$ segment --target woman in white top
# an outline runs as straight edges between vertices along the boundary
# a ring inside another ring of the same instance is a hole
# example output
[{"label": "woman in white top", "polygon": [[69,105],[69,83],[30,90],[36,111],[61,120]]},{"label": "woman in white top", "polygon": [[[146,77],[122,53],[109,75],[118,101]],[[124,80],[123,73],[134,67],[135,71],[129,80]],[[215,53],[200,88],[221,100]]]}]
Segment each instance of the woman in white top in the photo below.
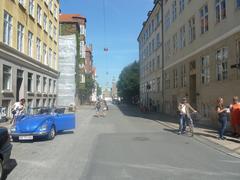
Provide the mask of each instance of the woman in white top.
[{"label": "woman in white top", "polygon": [[[186,122],[188,118],[191,121],[192,121],[192,120],[191,116],[190,111],[194,112],[198,112],[188,103],[187,104],[187,100],[186,98],[182,98],[182,102],[180,103],[179,103],[178,107],[179,117],[180,115],[179,120],[179,134],[183,134],[185,132],[186,128]],[[189,122],[191,123],[193,122]]]}]

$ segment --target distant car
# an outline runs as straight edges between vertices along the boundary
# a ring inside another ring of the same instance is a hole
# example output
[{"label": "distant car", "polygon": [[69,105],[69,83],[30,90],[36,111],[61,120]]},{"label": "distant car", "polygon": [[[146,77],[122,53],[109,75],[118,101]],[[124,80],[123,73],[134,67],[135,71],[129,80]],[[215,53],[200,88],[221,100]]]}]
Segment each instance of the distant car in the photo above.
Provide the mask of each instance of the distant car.
[{"label": "distant car", "polygon": [[65,108],[31,108],[33,109],[29,109],[27,114],[23,116],[17,118],[15,124],[11,127],[10,132],[10,134],[13,140],[14,141],[21,140],[19,141],[29,140],[33,140],[36,138],[45,138],[49,140],[52,140],[58,132],[61,132],[67,130],[71,130],[75,128],[75,115],[74,113],[68,114],[64,114]]},{"label": "distant car", "polygon": [[0,180],[4,179],[5,175],[6,175],[6,171],[8,163],[10,158],[12,147],[11,142],[10,144],[10,139],[9,135],[8,130],[7,128],[0,127]]}]

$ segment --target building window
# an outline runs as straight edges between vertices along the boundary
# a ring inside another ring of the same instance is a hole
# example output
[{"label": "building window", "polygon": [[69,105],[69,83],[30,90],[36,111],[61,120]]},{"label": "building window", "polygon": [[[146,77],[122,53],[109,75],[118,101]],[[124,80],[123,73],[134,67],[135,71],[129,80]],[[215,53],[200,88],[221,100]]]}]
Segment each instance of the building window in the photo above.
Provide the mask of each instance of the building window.
[{"label": "building window", "polygon": [[227,48],[224,48],[217,50],[216,55],[216,61],[217,75],[217,79],[218,81],[225,80],[228,78],[228,62],[227,64],[228,56],[228,50]]},{"label": "building window", "polygon": [[208,31],[209,27],[208,26],[208,5],[204,5],[200,10],[200,14],[201,28],[201,34],[203,34]]},{"label": "building window", "polygon": [[20,23],[18,23],[18,32],[17,43],[18,41],[17,45],[17,49],[21,52],[23,52],[23,48],[24,42],[23,43],[24,39],[24,26]]},{"label": "building window", "polygon": [[42,16],[41,18],[42,14],[42,10],[40,6],[38,4],[37,7],[37,22],[40,26],[41,24],[41,20]]},{"label": "building window", "polygon": [[186,69],[185,65],[182,65],[181,68],[181,87],[186,87],[186,81],[187,83],[186,76]]},{"label": "building window", "polygon": [[33,74],[32,73],[28,73],[28,92],[33,92]]},{"label": "building window", "polygon": [[41,92],[41,77],[42,76],[38,75],[36,77],[36,88],[37,92]]},{"label": "building window", "polygon": [[209,60],[209,56],[205,56],[201,58],[201,73],[202,71],[201,76],[201,80],[202,84],[208,84],[210,80],[210,67]]},{"label": "building window", "polygon": [[57,69],[57,64],[56,57],[56,53],[53,54],[53,58],[52,67],[55,69]]},{"label": "building window", "polygon": [[53,32],[53,38],[56,42],[57,38],[57,30],[55,26],[54,25]]},{"label": "building window", "polygon": [[170,89],[170,78],[169,73],[166,72],[165,75],[165,89]]},{"label": "building window", "polygon": [[151,29],[152,27],[152,34],[154,31],[155,27],[154,20],[151,21],[151,27],[152,25]]},{"label": "building window", "polygon": [[56,93],[56,80],[54,80],[53,83],[53,93]]},{"label": "building window", "polygon": [[237,63],[240,63],[240,40],[238,40],[237,43]]},{"label": "building window", "polygon": [[169,28],[171,24],[170,12],[169,9],[165,15],[165,24],[164,22],[165,26],[165,31]]},{"label": "building window", "polygon": [[56,6],[54,6],[54,17],[57,18],[58,16],[58,12],[56,11],[58,11]]},{"label": "building window", "polygon": [[174,79],[173,83],[173,87],[176,88],[178,87],[178,76],[177,69],[174,69],[173,72],[173,78],[174,76],[173,81]]},{"label": "building window", "polygon": [[47,48],[46,44],[43,44],[43,61],[45,65],[48,65],[47,52]]},{"label": "building window", "polygon": [[3,38],[3,42],[6,44],[11,45],[12,41],[12,16],[8,13],[5,11],[4,12],[4,27]]},{"label": "building window", "polygon": [[189,23],[189,42],[192,43],[196,38],[196,32],[195,21],[195,17],[193,17],[189,20],[188,25]]},{"label": "building window", "polygon": [[157,66],[159,69],[161,65],[160,62],[160,56],[157,56]]},{"label": "building window", "polygon": [[11,77],[12,79],[11,73],[12,75],[11,68],[11,67],[4,65],[3,66],[3,90],[4,90],[10,91],[11,89],[11,84],[12,80]]},{"label": "building window", "polygon": [[33,55],[33,32],[32,34],[29,30],[28,35],[28,54],[31,58]]},{"label": "building window", "polygon": [[48,64],[51,68],[52,64],[52,49],[49,49],[48,54]]},{"label": "building window", "polygon": [[29,13],[33,18],[34,16],[34,0],[29,0]]},{"label": "building window", "polygon": [[53,37],[52,36],[52,23],[53,22],[49,21],[49,31],[48,29],[49,36]]},{"label": "building window", "polygon": [[166,53],[165,52],[166,61],[169,60],[169,59],[171,55],[171,42],[169,39],[167,42],[166,40],[165,47],[165,51]]},{"label": "building window", "polygon": [[53,0],[49,0],[49,2],[48,7],[51,12],[52,10],[53,4]]},{"label": "building window", "polygon": [[24,6],[24,0],[18,0],[21,5]]},{"label": "building window", "polygon": [[226,18],[226,0],[216,0],[216,21],[219,22],[224,19]]},{"label": "building window", "polygon": [[177,51],[178,43],[177,34],[176,32],[173,36],[173,53],[176,53]]},{"label": "building window", "polygon": [[185,5],[185,0],[179,0],[179,14],[180,14],[184,11]]},{"label": "building window", "polygon": [[174,0],[172,4],[172,22],[174,22],[176,20],[177,16],[177,4],[176,0]]},{"label": "building window", "polygon": [[44,12],[43,21],[43,28],[47,33],[47,16]]},{"label": "building window", "polygon": [[180,48],[184,48],[186,46],[185,33],[185,25],[183,25],[180,29]]},{"label": "building window", "polygon": [[49,79],[48,88],[49,86],[48,91],[48,93],[51,93],[52,91],[52,81],[53,80]]},{"label": "building window", "polygon": [[157,37],[157,48],[159,48],[161,44],[160,39],[160,34],[158,32]]},{"label": "building window", "polygon": [[80,35],[85,35],[85,29],[84,25],[80,25]]},{"label": "building window", "polygon": [[39,62],[40,60],[41,54],[40,56],[41,52],[41,42],[39,38],[37,38],[36,43],[36,57]]},{"label": "building window", "polygon": [[43,92],[46,93],[47,91],[47,78],[45,77],[43,77]]},{"label": "building window", "polygon": [[240,0],[236,0],[236,7],[239,8],[240,8]]}]

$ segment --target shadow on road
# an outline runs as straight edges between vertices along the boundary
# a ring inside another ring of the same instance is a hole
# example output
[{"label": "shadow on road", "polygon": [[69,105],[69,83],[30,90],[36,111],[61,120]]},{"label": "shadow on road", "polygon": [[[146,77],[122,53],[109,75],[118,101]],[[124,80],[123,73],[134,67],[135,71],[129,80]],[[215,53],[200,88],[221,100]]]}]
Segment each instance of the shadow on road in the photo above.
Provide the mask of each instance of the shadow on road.
[{"label": "shadow on road", "polygon": [[8,163],[6,168],[6,172],[3,178],[3,180],[6,180],[8,175],[10,174],[17,165],[17,161],[14,159],[10,159]]},{"label": "shadow on road", "polygon": [[[178,119],[176,116],[172,116],[160,113],[152,112],[154,113],[143,113],[136,107],[138,106],[122,104],[117,106],[122,113],[127,116],[133,117],[137,117],[155,121],[159,123],[164,122],[169,122],[174,124],[178,126]],[[216,134],[218,134],[218,130],[217,127],[212,127],[214,126],[203,124],[198,123],[200,122],[194,122],[194,126],[198,128],[202,128],[202,132],[194,132],[195,135],[203,136],[212,138],[216,138]],[[226,131],[225,135],[227,138],[227,140],[237,143],[240,143],[240,139],[233,138],[230,131]],[[175,133],[179,130],[177,129],[173,129],[175,130],[168,129],[169,132],[170,130]]]}]

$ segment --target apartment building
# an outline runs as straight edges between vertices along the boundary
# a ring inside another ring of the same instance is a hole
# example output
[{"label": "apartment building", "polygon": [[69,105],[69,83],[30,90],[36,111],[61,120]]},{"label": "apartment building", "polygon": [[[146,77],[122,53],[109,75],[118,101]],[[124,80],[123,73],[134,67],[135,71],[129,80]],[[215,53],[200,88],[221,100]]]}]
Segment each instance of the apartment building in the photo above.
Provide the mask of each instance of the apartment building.
[{"label": "apartment building", "polygon": [[21,98],[25,98],[28,107],[45,106],[51,106],[55,104],[56,94],[56,86],[58,75],[58,48],[59,10],[59,0],[1,0],[0,3],[0,79],[0,106],[6,107],[9,117],[10,115],[10,108],[13,103]]},{"label": "apartment building", "polygon": [[[60,74],[60,84],[58,84],[58,89],[63,93],[57,98],[59,99],[58,104],[64,103],[60,100],[62,98],[66,99],[65,103],[61,105],[67,105],[72,104],[79,105],[82,100],[82,96],[80,91],[81,87],[85,85],[85,74],[86,68],[85,70],[86,54],[86,25],[87,21],[86,17],[82,16],[79,14],[60,14],[60,42],[63,53],[60,53],[59,57],[60,61],[59,65],[61,69],[66,69],[65,67],[71,66],[70,63],[75,61],[75,68],[71,68],[71,74],[68,72]],[[75,96],[75,102],[72,102],[71,98],[67,98],[70,97],[65,95],[69,93],[69,88],[64,79],[69,78],[68,76],[71,76],[72,72],[75,76],[75,94],[71,92],[71,96]],[[76,48],[75,51],[64,53],[67,49],[70,49],[69,38],[75,41],[70,44],[75,44]],[[75,53],[75,55],[71,56],[72,53]],[[70,37],[75,35],[75,38]]]},{"label": "apartment building", "polygon": [[[236,95],[240,96],[240,70],[237,68],[231,68],[235,65],[240,63],[240,0],[205,0],[201,1],[185,0],[163,0],[163,23],[164,35],[164,79],[163,86],[164,102],[160,103],[163,107],[164,112],[175,115],[176,113],[177,104],[183,96],[187,96],[190,102],[203,116],[202,121],[209,123],[209,119],[214,123],[216,118],[216,114],[215,110],[217,97],[224,97],[226,105],[230,103],[233,96]],[[143,50],[145,46],[149,46],[144,42],[144,36],[150,23],[148,19],[138,39],[140,48],[140,62],[148,63],[148,71],[150,66],[148,62],[157,57],[156,55],[152,57],[148,55],[144,56],[145,54]],[[145,100],[144,95],[148,94],[149,98],[154,99],[150,92],[146,93],[147,89],[144,84],[156,80],[157,76],[153,76],[147,75],[145,82],[141,76],[141,98]],[[152,18],[156,8],[152,11],[149,19]],[[151,35],[146,40],[146,42],[150,41]],[[160,6],[157,2],[154,6]]]}]

